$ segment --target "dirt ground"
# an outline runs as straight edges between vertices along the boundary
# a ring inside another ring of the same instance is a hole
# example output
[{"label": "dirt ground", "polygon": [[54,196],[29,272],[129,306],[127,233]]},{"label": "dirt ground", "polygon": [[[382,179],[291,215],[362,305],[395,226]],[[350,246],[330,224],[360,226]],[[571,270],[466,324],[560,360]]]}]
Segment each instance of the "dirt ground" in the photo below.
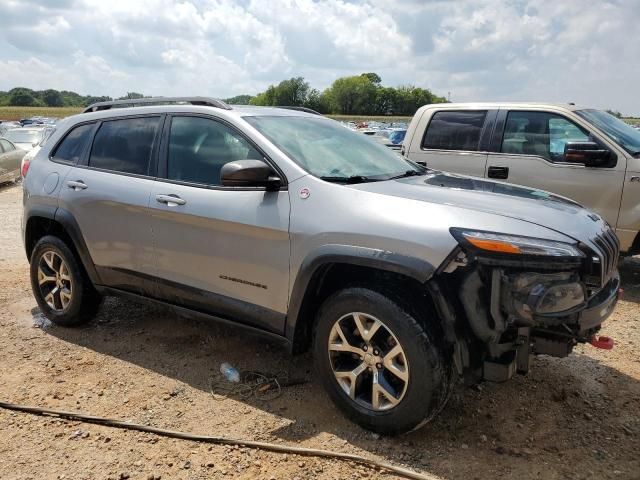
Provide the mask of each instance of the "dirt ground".
[{"label": "dirt ground", "polygon": [[[567,359],[536,357],[530,374],[503,384],[484,384],[475,389],[459,386],[445,410],[437,419],[417,432],[398,438],[382,438],[361,429],[339,414],[312,375],[309,357],[289,358],[285,352],[265,341],[219,325],[181,318],[171,312],[118,299],[107,299],[97,319],[83,328],[67,329],[51,325],[39,313],[30,291],[27,264],[20,239],[21,186],[0,187],[0,400],[84,412],[178,430],[356,453],[396,463],[442,479],[534,478],[539,479],[640,479],[640,259],[627,259],[622,268],[626,296],[601,332],[617,340],[612,352],[583,346]],[[316,479],[396,478],[389,474],[348,463],[198,443],[0,410],[0,479],[219,479]],[[224,360],[244,369],[278,371],[286,368],[309,379],[309,383],[286,388],[281,397],[271,401],[237,398],[213,400],[209,381]]]}]

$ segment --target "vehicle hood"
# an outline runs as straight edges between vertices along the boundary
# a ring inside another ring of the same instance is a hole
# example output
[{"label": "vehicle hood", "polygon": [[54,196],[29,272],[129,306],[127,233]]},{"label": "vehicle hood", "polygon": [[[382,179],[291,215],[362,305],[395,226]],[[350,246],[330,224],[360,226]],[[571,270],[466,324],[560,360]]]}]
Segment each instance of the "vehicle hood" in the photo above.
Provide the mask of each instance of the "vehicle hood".
[{"label": "vehicle hood", "polygon": [[584,208],[574,201],[548,192],[500,182],[495,182],[477,178],[435,171],[430,171],[425,175],[394,180],[357,184],[352,187],[365,191],[455,207],[517,219],[544,227],[591,245],[591,240],[608,227],[605,221],[598,215]]}]

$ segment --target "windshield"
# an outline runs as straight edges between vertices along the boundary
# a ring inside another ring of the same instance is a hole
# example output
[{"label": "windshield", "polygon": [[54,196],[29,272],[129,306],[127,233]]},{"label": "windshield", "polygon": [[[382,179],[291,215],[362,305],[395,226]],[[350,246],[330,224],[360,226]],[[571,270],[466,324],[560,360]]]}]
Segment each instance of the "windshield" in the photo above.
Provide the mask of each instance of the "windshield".
[{"label": "windshield", "polygon": [[640,132],[621,120],[612,115],[600,110],[589,109],[576,111],[577,115],[590,122],[598,128],[610,138],[624,148],[628,152],[634,155],[640,153]]},{"label": "windshield", "polygon": [[415,173],[424,171],[421,167],[401,157],[383,145],[360,133],[353,132],[334,121],[321,117],[314,118],[291,116],[251,116],[243,118],[259,131],[303,168],[314,176],[334,179],[360,177],[366,180],[385,180],[408,172]]},{"label": "windshield", "polygon": [[31,144],[39,142],[41,138],[42,132],[35,130],[25,130],[17,129],[15,130],[10,130],[5,133],[5,137],[9,140],[14,143],[27,143]]}]

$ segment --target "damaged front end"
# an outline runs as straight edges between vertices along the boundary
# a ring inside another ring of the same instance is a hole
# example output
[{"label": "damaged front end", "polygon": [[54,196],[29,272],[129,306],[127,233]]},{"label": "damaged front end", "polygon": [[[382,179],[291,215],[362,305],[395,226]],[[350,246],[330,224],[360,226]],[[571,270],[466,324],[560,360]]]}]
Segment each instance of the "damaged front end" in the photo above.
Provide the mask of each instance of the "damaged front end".
[{"label": "damaged front end", "polygon": [[[451,233],[458,241],[460,246],[441,269],[431,293],[443,293],[451,300],[444,316],[449,315],[450,338],[455,337],[455,364],[469,385],[482,380],[505,381],[517,373],[527,373],[531,354],[545,354],[560,357],[567,356],[577,343],[595,342],[601,324],[613,311],[620,292],[620,279],[616,268],[620,244],[610,228],[591,243],[598,249],[579,243],[574,244],[487,232],[452,229]],[[601,349],[611,344],[600,342]]]}]

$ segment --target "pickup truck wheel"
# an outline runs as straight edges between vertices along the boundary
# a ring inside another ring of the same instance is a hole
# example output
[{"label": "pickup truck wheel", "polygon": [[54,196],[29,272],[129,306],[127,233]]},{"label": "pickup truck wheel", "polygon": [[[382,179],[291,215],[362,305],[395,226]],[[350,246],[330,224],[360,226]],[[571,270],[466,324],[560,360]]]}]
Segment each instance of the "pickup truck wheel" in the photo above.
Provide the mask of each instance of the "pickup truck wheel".
[{"label": "pickup truck wheel", "polygon": [[328,298],[319,310],[314,341],[314,355],[316,371],[332,399],[346,415],[364,428],[383,434],[403,433],[420,427],[440,411],[446,402],[451,384],[451,363],[433,341],[431,333],[396,301],[378,292],[364,288],[350,288],[341,291]]},{"label": "pickup truck wheel", "polygon": [[33,293],[41,310],[48,319],[61,326],[73,326],[82,324],[94,317],[101,302],[101,297],[94,289],[82,266],[67,245],[60,238],[53,236],[44,236],[35,246],[30,259],[30,276]]}]

